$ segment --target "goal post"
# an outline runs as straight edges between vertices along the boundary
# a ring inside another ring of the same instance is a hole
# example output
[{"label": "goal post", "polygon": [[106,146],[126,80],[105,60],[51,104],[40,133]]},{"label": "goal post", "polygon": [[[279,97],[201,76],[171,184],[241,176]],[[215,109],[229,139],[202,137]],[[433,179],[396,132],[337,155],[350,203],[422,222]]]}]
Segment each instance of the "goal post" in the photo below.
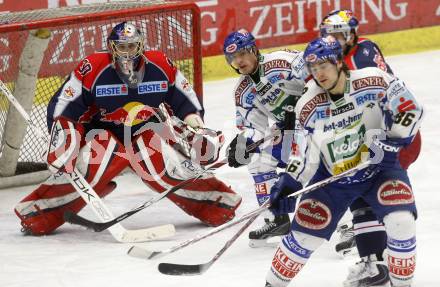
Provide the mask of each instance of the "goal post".
[{"label": "goal post", "polygon": [[[164,52],[187,78],[202,102],[202,70],[200,16],[200,11],[196,3],[186,3],[155,0],[152,1],[134,1],[114,2],[2,14],[0,21],[0,78],[8,87],[30,115],[33,122],[43,130],[47,131],[46,118],[46,110],[49,100],[81,60],[89,54],[107,49],[106,38],[113,27],[124,20],[134,24],[141,30],[145,38],[145,50],[158,50]],[[0,95],[0,188],[17,185],[35,183],[43,180],[49,176],[42,158],[46,148],[44,144],[8,102],[5,96]]]}]

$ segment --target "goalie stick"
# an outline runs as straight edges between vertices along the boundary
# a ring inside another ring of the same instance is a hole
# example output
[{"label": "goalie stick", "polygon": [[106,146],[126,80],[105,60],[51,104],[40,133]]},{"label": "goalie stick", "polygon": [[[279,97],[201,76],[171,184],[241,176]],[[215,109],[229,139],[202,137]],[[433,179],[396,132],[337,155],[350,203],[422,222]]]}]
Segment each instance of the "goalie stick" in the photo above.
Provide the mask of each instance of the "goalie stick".
[{"label": "goalie stick", "polygon": [[[73,173],[62,173],[64,175],[87,204],[101,221],[106,221],[110,220],[114,217],[111,212],[94,190],[77,169],[75,168]],[[126,243],[131,242],[141,242],[169,237],[175,234],[175,227],[171,224],[143,229],[133,230],[127,230],[122,225],[118,224],[108,230],[117,241]],[[7,98],[35,132],[48,145],[48,141],[47,137],[42,130],[35,125],[28,114],[3,82],[0,79],[0,89]]]},{"label": "goalie stick", "polygon": [[[238,224],[246,220],[258,216],[269,208],[269,201],[267,201],[262,205],[239,218],[231,221],[215,228],[203,234],[200,234],[192,238],[182,242],[170,248],[158,251],[153,251],[137,246],[133,246],[127,251],[130,256],[146,259],[151,259],[155,257],[160,257],[174,252],[184,248],[197,242]],[[366,161],[353,168],[315,183],[304,188],[288,196],[296,197],[302,194],[315,190],[349,175],[358,171],[366,167],[370,164],[370,161]],[[187,272],[179,275],[189,275],[184,264],[180,264],[181,268]],[[173,275],[178,275],[176,269],[178,264],[173,265]],[[232,243],[227,246],[228,249]],[[224,253],[224,250],[220,255]]]},{"label": "goalie stick", "polygon": [[[168,195],[171,194],[189,184],[204,175],[207,171],[214,170],[228,163],[226,158],[222,160],[208,166],[207,168],[200,171],[193,177],[183,181],[178,184],[159,194],[155,197],[145,202],[139,206],[127,212],[122,214],[115,218],[109,221],[100,223],[89,220],[67,210],[64,215],[65,220],[70,223],[79,225],[84,226],[95,231],[96,232],[100,232],[135,214],[140,211],[150,206],[159,201]],[[247,152],[251,152],[255,150],[258,146],[268,140],[273,138],[275,135],[269,135],[247,146],[246,149]]]}]

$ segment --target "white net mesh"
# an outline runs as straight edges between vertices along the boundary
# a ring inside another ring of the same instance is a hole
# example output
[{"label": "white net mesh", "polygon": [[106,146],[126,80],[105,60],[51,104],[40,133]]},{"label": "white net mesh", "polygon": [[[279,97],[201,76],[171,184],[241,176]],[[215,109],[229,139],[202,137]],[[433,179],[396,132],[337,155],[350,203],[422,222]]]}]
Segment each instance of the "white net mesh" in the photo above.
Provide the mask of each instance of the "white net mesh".
[{"label": "white net mesh", "polygon": [[[194,22],[200,17],[199,12],[186,4],[155,0],[146,2],[127,1],[43,10],[5,14],[0,16],[0,79],[7,84],[13,94],[18,73],[18,63],[30,29],[43,27],[49,29],[51,33],[49,44],[44,54],[43,62],[40,67],[36,84],[36,89],[30,114],[33,121],[43,130],[47,132],[46,119],[46,109],[48,101],[59,88],[69,74],[83,58],[94,52],[107,49],[106,40],[108,34],[114,25],[123,21],[127,21],[134,24],[141,30],[145,37],[145,46],[147,50],[159,50],[165,52],[193,85],[201,97],[201,82],[200,51],[200,36],[194,33]],[[43,163],[41,156],[46,148],[42,141],[35,135],[32,129],[28,127],[20,149],[19,156],[18,173],[22,173],[22,166],[27,171],[31,163]],[[3,155],[5,128],[9,104],[5,97],[0,97],[0,157]]]}]

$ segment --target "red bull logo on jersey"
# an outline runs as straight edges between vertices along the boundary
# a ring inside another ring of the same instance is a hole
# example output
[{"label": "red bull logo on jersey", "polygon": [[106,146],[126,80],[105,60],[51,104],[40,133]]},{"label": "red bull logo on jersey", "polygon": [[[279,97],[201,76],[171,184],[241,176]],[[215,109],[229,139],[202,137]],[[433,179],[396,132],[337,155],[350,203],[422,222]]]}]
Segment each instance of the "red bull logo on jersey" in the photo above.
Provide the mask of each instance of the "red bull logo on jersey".
[{"label": "red bull logo on jersey", "polygon": [[110,112],[102,111],[100,120],[104,122],[109,122],[113,123],[117,125],[123,124],[126,126],[133,126],[147,121],[156,113],[156,109],[152,107],[143,104],[139,102],[130,102],[121,107],[115,110]]},{"label": "red bull logo on jersey", "polygon": [[114,85],[100,85],[96,87],[96,97],[116,96],[119,96],[128,95],[128,88],[126,84],[116,84]]},{"label": "red bull logo on jersey", "polygon": [[138,94],[139,94],[160,93],[169,91],[168,90],[168,85],[167,81],[153,81],[149,82],[143,82],[139,84],[138,85]]}]

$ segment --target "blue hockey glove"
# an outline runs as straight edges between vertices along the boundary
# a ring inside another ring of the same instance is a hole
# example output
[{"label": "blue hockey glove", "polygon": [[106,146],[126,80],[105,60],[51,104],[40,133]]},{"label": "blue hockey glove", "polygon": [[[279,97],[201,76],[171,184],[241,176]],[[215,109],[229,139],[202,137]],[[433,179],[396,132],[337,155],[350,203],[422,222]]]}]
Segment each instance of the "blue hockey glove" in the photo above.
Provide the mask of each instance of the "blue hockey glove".
[{"label": "blue hockey glove", "polygon": [[[388,138],[384,140],[375,139],[370,146],[369,151],[370,149],[370,158],[373,164],[375,164],[382,170],[389,170],[399,168],[401,168],[399,160],[399,154],[401,149],[403,145],[397,140],[395,140]],[[383,157],[380,156],[381,152],[383,155]]]},{"label": "blue hockey glove", "polygon": [[294,212],[296,203],[296,197],[288,197],[288,195],[293,193],[302,189],[302,184],[294,179],[287,173],[281,173],[278,180],[271,189],[270,196],[270,201],[271,205],[269,208],[271,212],[275,215],[280,215],[289,213]]}]

